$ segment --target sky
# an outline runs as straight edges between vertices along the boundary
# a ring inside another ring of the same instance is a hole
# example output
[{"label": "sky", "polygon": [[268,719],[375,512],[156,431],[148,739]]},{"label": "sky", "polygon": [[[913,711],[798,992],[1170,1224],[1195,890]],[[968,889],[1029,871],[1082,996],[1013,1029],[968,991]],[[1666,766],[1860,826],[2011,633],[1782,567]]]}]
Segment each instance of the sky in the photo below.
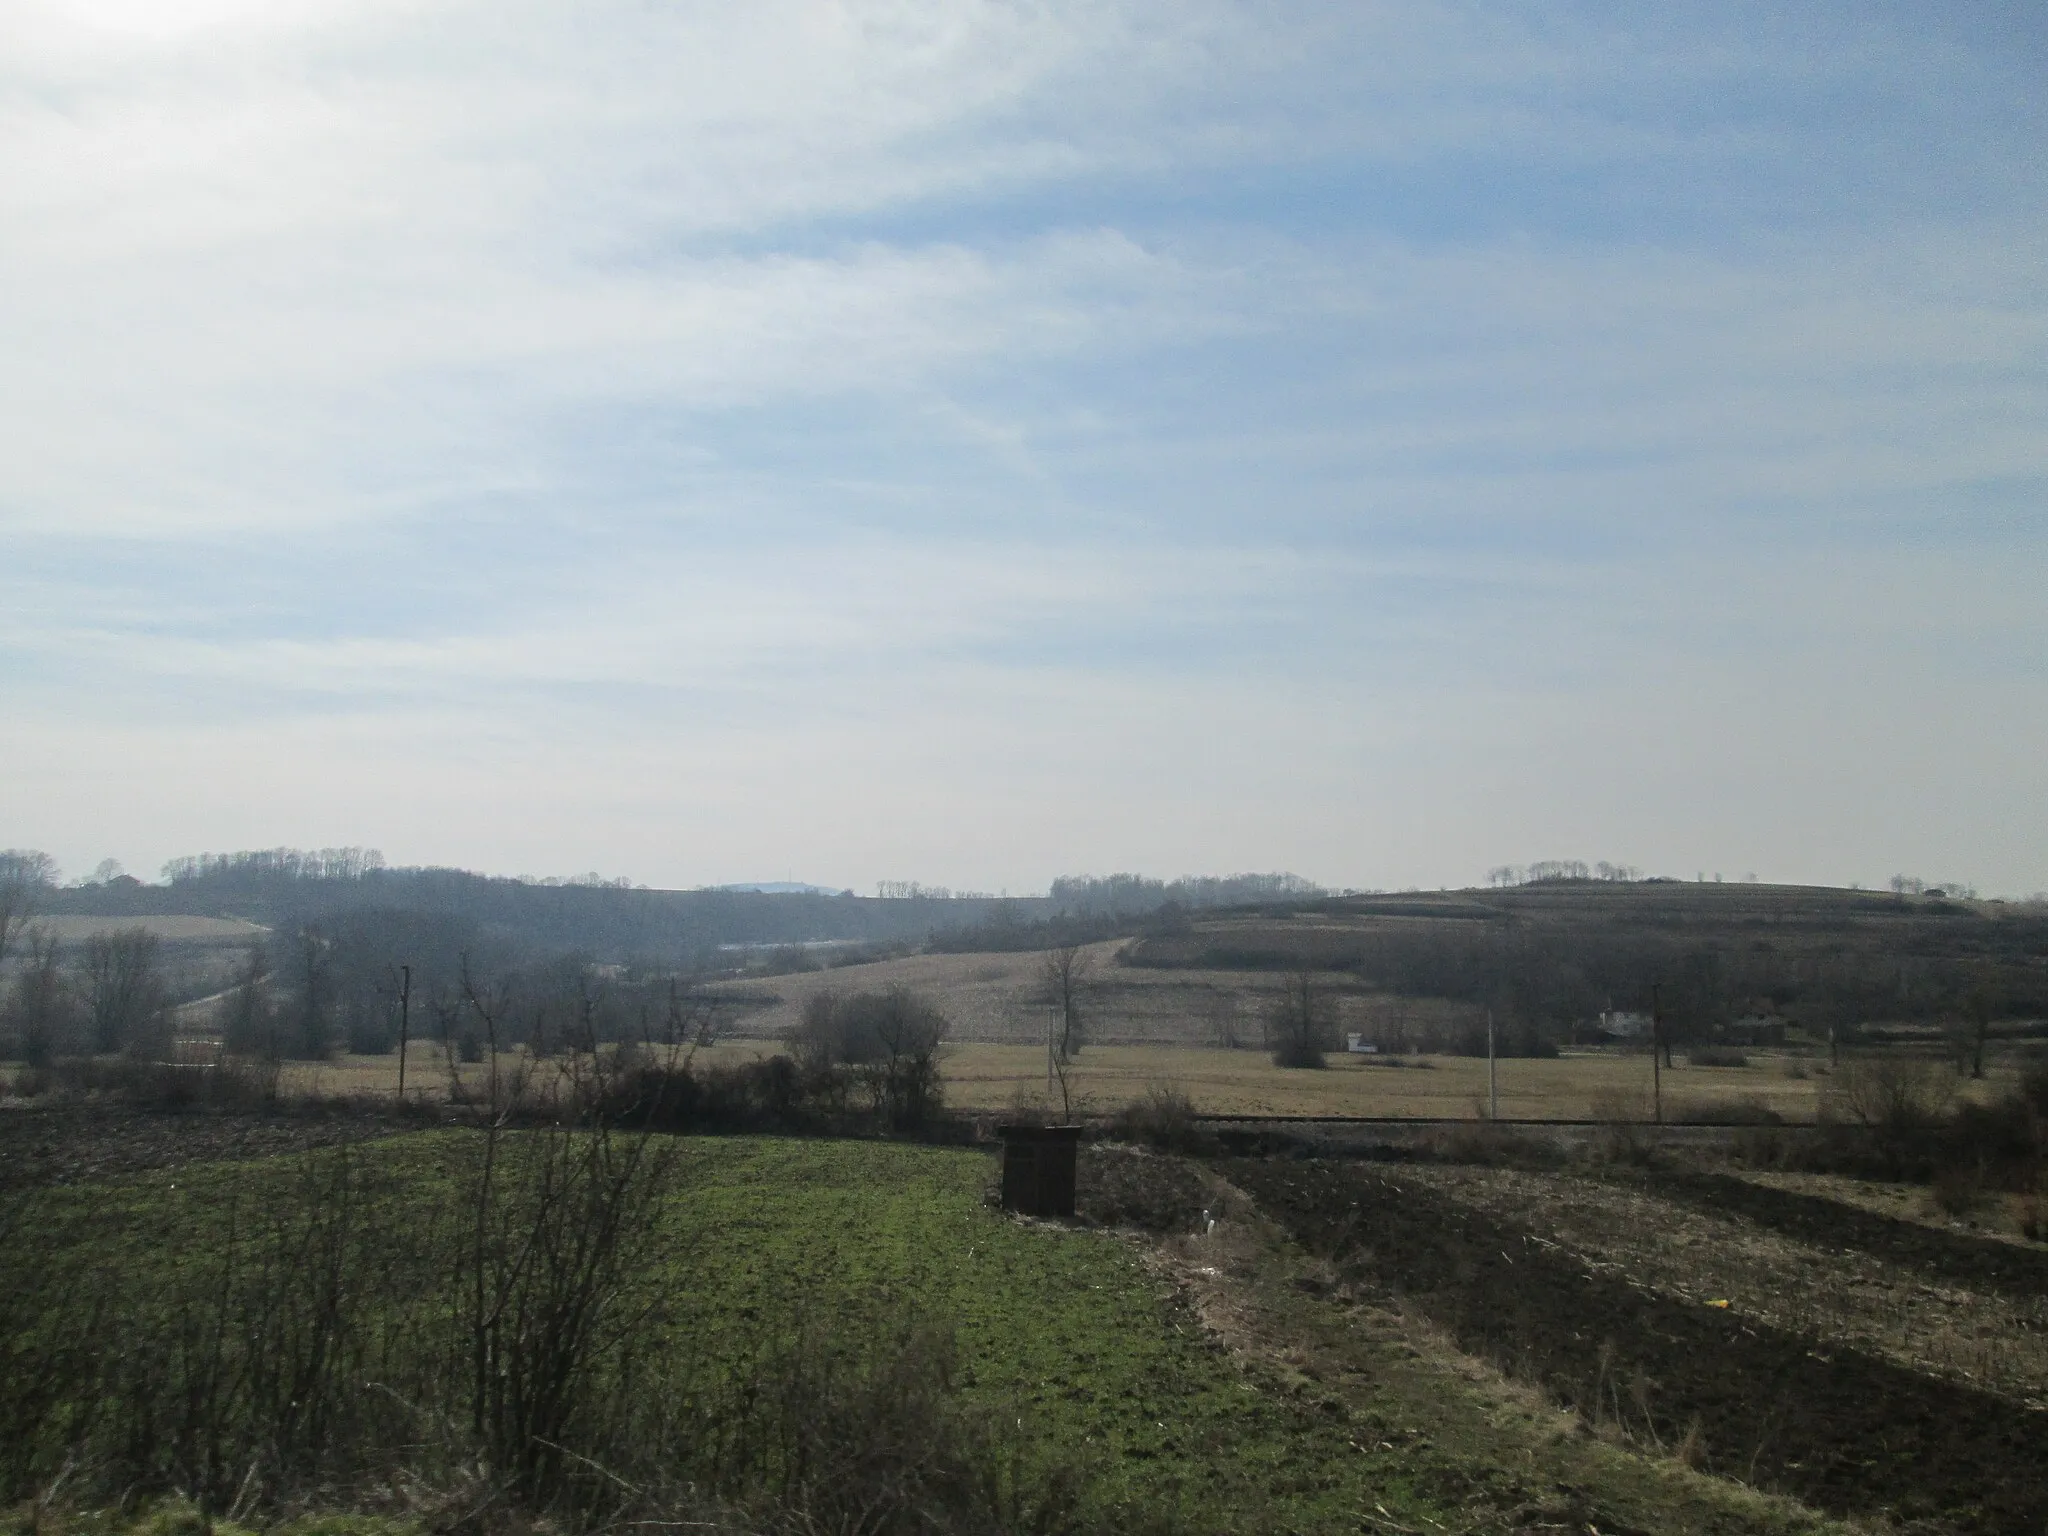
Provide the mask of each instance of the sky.
[{"label": "sky", "polygon": [[2017,895],[2048,887],[2048,18],[2035,3],[1604,3],[673,3],[669,0],[0,0],[0,843],[46,848],[74,875],[111,856],[145,877],[172,855],[253,847],[369,844],[395,863],[620,876],[662,887],[790,878],[866,890],[884,879],[1023,893],[1065,873],[1291,871],[1339,888],[1469,885],[1499,863],[1599,858],[1672,875],[1876,885],[1901,872]]}]

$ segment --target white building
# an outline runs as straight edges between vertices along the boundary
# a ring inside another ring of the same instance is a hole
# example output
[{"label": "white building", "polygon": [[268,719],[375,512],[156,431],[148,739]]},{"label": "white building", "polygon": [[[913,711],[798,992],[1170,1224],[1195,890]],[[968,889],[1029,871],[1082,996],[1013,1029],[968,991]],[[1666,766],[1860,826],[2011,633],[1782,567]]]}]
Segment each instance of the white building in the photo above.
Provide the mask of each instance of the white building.
[{"label": "white building", "polygon": [[1599,1028],[1601,1032],[1617,1039],[1637,1039],[1650,1037],[1654,1027],[1652,1016],[1646,1013],[1617,1010],[1606,1010],[1599,1015]]}]

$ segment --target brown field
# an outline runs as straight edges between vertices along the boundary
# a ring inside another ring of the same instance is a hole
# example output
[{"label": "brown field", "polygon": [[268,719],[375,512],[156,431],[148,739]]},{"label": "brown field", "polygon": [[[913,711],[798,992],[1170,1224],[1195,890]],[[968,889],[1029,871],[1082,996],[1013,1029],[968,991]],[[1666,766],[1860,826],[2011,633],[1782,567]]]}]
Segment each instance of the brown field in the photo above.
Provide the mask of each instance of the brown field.
[{"label": "brown field", "polygon": [[102,916],[64,915],[40,917],[35,922],[68,948],[96,935],[141,928],[168,945],[240,945],[269,934],[269,929],[236,919],[188,915],[113,917]]},{"label": "brown field", "polygon": [[[1546,1170],[1243,1159],[1212,1165],[1313,1258],[1293,1284],[1318,1300],[1292,1305],[1300,1367],[1323,1382],[1390,1378],[1445,1345],[1537,1389],[1572,1415],[1577,1432],[1526,1447],[1534,1465],[1596,1438],[1789,1497],[1865,1528],[1983,1535],[2044,1529],[2048,1495],[2041,1450],[2048,1403],[2048,1245],[2007,1243],[1895,1221],[1815,1195],[1791,1194],[1708,1168]],[[1233,1266],[1230,1230],[1182,1241],[1190,1275],[1227,1277]],[[1460,1428],[1447,1408],[1431,1431],[1503,1449],[1496,1425]],[[1465,1367],[1438,1390],[1448,1403],[1477,1375]],[[1696,1528],[1653,1507],[1647,1529]]]},{"label": "brown field", "polygon": [[[1325,1071],[1279,1069],[1258,1051],[1164,1046],[1089,1046],[1068,1069],[1068,1088],[1078,1113],[1109,1114],[1159,1083],[1180,1088],[1206,1114],[1479,1118],[1486,1098],[1486,1062],[1471,1058],[1423,1057],[1404,1068],[1364,1065],[1361,1059],[1335,1055]],[[1586,1054],[1551,1060],[1506,1059],[1499,1063],[1500,1111],[1504,1119],[1650,1119],[1652,1110],[1649,1059],[1643,1055]],[[1766,1107],[1788,1122],[1812,1121],[1828,1085],[1824,1072],[1798,1080],[1785,1075],[1782,1062],[1759,1056],[1752,1068],[1674,1068],[1664,1073],[1666,1118],[1676,1120],[1734,1105]],[[946,1047],[942,1060],[949,1104],[968,1110],[1044,1109],[1060,1105],[1057,1083],[1048,1099],[1044,1047],[969,1042]],[[396,1053],[287,1068],[287,1085],[298,1092],[381,1095],[397,1091]],[[447,1063],[439,1046],[415,1042],[408,1061],[407,1096],[434,1098],[447,1092]],[[704,1065],[751,1060],[779,1049],[773,1041],[744,1038],[723,1040],[699,1052]],[[480,1063],[459,1067],[466,1088],[482,1088],[489,1070]],[[2008,1075],[1996,1074],[1968,1087],[1987,1095],[2007,1087]],[[521,1054],[501,1054],[501,1071],[514,1070]]]},{"label": "brown field", "polygon": [[[720,984],[717,994],[736,1005],[726,1027],[730,1033],[776,1039],[799,1020],[805,1000],[818,992],[876,990],[903,985],[927,995],[948,1015],[956,1042],[1028,1045],[1043,1041],[1048,1015],[1037,980],[1042,955],[1027,953],[926,954],[876,963]],[[1116,963],[1130,940],[1113,940],[1089,946],[1085,995],[1086,1038],[1099,1045],[1257,1046],[1264,1012],[1284,982],[1280,972],[1137,967]],[[1473,1017],[1477,1011],[1435,999],[1401,998],[1362,991],[1352,977],[1325,977],[1338,1029],[1365,1028],[1394,1017],[1420,1024]]]},{"label": "brown field", "polygon": [[[1335,1054],[1325,1070],[1278,1069],[1260,1051],[1166,1046],[1090,1046],[1067,1068],[1069,1088],[1077,1111],[1108,1112],[1143,1094],[1152,1083],[1169,1083],[1187,1093],[1202,1113],[1477,1118],[1486,1111],[1487,1065],[1483,1058],[1411,1057],[1403,1068],[1366,1064],[1367,1059]],[[1586,1055],[1552,1060],[1502,1060],[1498,1065],[1501,1117],[1510,1119],[1651,1118],[1651,1067],[1647,1056]],[[944,1063],[950,1101],[964,1107],[998,1109],[1014,1104],[1047,1105],[1046,1053],[1042,1047],[969,1044],[952,1049]],[[1790,1080],[1780,1071],[1753,1069],[1679,1069],[1665,1073],[1665,1110],[1674,1119],[1687,1107],[1757,1101],[1789,1121],[1814,1118],[1817,1082]],[[1060,1103],[1056,1082],[1049,1102]]]}]

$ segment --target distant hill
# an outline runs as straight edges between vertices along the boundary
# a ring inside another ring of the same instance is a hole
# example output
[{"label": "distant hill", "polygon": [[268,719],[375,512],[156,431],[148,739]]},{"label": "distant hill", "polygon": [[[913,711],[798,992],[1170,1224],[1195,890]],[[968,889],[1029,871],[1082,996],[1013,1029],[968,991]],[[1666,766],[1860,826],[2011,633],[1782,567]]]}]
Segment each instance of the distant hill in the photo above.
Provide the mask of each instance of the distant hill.
[{"label": "distant hill", "polygon": [[165,885],[101,885],[50,891],[42,904],[47,914],[120,918],[183,915],[237,919],[284,932],[304,923],[325,924],[351,912],[428,915],[459,922],[499,948],[528,954],[577,953],[596,961],[689,966],[710,963],[722,947],[783,945],[832,940],[859,943],[922,942],[933,930],[980,924],[996,904],[994,899],[942,897],[864,898],[791,883],[682,891],[635,889],[620,883],[541,883],[451,869],[366,867],[344,875],[303,873],[303,864],[230,858],[185,866]]},{"label": "distant hill", "polygon": [[742,882],[725,884],[704,888],[716,892],[740,892],[782,895],[849,895],[853,893],[800,882],[769,882]]}]

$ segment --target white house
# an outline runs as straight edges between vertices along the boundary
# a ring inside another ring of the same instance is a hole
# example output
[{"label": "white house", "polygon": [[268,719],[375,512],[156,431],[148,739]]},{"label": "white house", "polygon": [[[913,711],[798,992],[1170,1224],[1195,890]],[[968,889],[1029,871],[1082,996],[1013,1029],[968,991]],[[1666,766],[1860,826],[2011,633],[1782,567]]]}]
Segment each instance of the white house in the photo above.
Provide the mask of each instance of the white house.
[{"label": "white house", "polygon": [[1617,1039],[1637,1039],[1649,1037],[1653,1032],[1654,1026],[1652,1016],[1646,1013],[1617,1010],[1605,1010],[1599,1016],[1599,1029],[1603,1033]]}]

